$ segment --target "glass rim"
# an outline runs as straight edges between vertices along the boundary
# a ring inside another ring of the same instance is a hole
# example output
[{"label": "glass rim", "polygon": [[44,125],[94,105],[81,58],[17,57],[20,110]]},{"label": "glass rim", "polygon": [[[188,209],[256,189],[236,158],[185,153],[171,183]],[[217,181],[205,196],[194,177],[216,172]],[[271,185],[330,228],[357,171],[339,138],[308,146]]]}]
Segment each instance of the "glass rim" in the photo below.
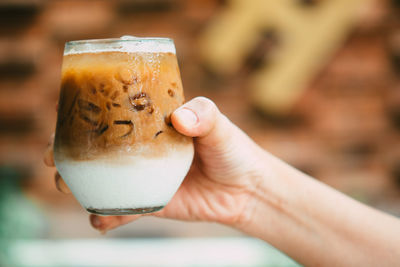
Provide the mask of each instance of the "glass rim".
[{"label": "glass rim", "polygon": [[133,53],[137,52],[166,53],[170,52],[176,54],[175,45],[173,39],[169,38],[159,37],[137,37],[125,35],[119,38],[92,39],[84,40],[78,40],[70,41],[65,43],[64,51],[64,55],[84,53],[111,52],[124,52]]},{"label": "glass rim", "polygon": [[104,44],[108,43],[133,42],[173,42],[173,39],[165,37],[135,37],[133,38],[126,39],[120,38],[112,38],[96,39],[76,40],[69,41],[64,44],[68,45],[72,45],[93,44]]}]

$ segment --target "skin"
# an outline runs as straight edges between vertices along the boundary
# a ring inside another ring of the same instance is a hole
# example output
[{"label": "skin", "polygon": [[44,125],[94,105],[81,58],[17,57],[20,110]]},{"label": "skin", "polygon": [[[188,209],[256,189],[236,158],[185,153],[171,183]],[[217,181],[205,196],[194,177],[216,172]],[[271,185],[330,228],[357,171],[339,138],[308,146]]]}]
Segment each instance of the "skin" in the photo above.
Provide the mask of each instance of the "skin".
[{"label": "skin", "polygon": [[[153,216],[190,221],[201,221],[216,222],[233,227],[247,234],[264,240],[284,252],[298,262],[307,266],[395,266],[400,264],[400,220],[364,205],[300,172],[262,149],[257,145],[243,132],[228,120],[209,99],[198,97],[183,105],[174,112],[171,119],[176,130],[185,135],[194,137],[195,155],[193,166],[177,193],[164,209],[155,213],[144,215],[120,216],[103,216],[89,215],[92,226],[103,232],[131,222],[143,216]],[[51,141],[44,157],[45,163],[49,166],[54,166]],[[61,192],[70,193],[68,188],[57,172],[55,177],[57,187]]]}]

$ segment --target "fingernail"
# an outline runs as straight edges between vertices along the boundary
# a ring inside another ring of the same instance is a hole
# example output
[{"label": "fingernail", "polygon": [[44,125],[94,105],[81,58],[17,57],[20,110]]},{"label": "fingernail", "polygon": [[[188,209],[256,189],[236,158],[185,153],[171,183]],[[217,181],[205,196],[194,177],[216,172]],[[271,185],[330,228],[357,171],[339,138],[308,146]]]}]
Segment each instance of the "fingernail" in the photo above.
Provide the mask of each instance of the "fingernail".
[{"label": "fingernail", "polygon": [[100,229],[101,223],[101,222],[99,218],[97,217],[99,216],[94,215],[90,217],[90,220],[93,227],[98,229],[99,227]]},{"label": "fingernail", "polygon": [[198,123],[198,118],[196,114],[191,110],[187,108],[181,108],[177,110],[176,109],[174,116],[186,127],[192,127]]}]

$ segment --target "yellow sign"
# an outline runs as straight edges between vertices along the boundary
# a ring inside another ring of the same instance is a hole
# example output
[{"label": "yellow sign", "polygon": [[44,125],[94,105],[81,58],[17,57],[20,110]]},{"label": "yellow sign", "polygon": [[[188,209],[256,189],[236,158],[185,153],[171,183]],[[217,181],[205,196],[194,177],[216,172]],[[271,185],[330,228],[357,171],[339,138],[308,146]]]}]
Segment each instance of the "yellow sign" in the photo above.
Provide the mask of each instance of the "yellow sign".
[{"label": "yellow sign", "polygon": [[332,0],[316,1],[316,5],[308,6],[302,5],[301,1],[289,0],[232,0],[228,2],[228,6],[216,19],[205,32],[201,40],[202,55],[205,61],[212,70],[221,74],[232,74],[238,71],[246,57],[260,39],[260,32],[270,29],[277,31],[279,35],[280,45],[279,49],[268,66],[256,72],[250,79],[250,85],[253,102],[260,108],[268,112],[283,114],[289,111],[293,104],[331,54],[341,45],[355,22],[357,10],[369,0]]}]

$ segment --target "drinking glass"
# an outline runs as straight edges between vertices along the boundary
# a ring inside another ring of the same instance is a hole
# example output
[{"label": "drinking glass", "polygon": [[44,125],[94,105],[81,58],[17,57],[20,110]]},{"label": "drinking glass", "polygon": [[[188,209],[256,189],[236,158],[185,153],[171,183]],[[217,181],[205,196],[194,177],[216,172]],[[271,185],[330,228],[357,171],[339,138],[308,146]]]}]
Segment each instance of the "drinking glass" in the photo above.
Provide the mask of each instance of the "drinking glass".
[{"label": "drinking glass", "polygon": [[82,206],[89,212],[104,215],[119,215],[149,213],[162,209],[169,201],[177,190],[189,170],[193,157],[193,143],[191,138],[179,134],[172,126],[170,117],[172,112],[184,103],[183,89],[173,41],[167,38],[147,38],[123,37],[122,38],[73,41],[66,43],[63,57],[61,86],[54,149],[55,166],[73,194]]}]

